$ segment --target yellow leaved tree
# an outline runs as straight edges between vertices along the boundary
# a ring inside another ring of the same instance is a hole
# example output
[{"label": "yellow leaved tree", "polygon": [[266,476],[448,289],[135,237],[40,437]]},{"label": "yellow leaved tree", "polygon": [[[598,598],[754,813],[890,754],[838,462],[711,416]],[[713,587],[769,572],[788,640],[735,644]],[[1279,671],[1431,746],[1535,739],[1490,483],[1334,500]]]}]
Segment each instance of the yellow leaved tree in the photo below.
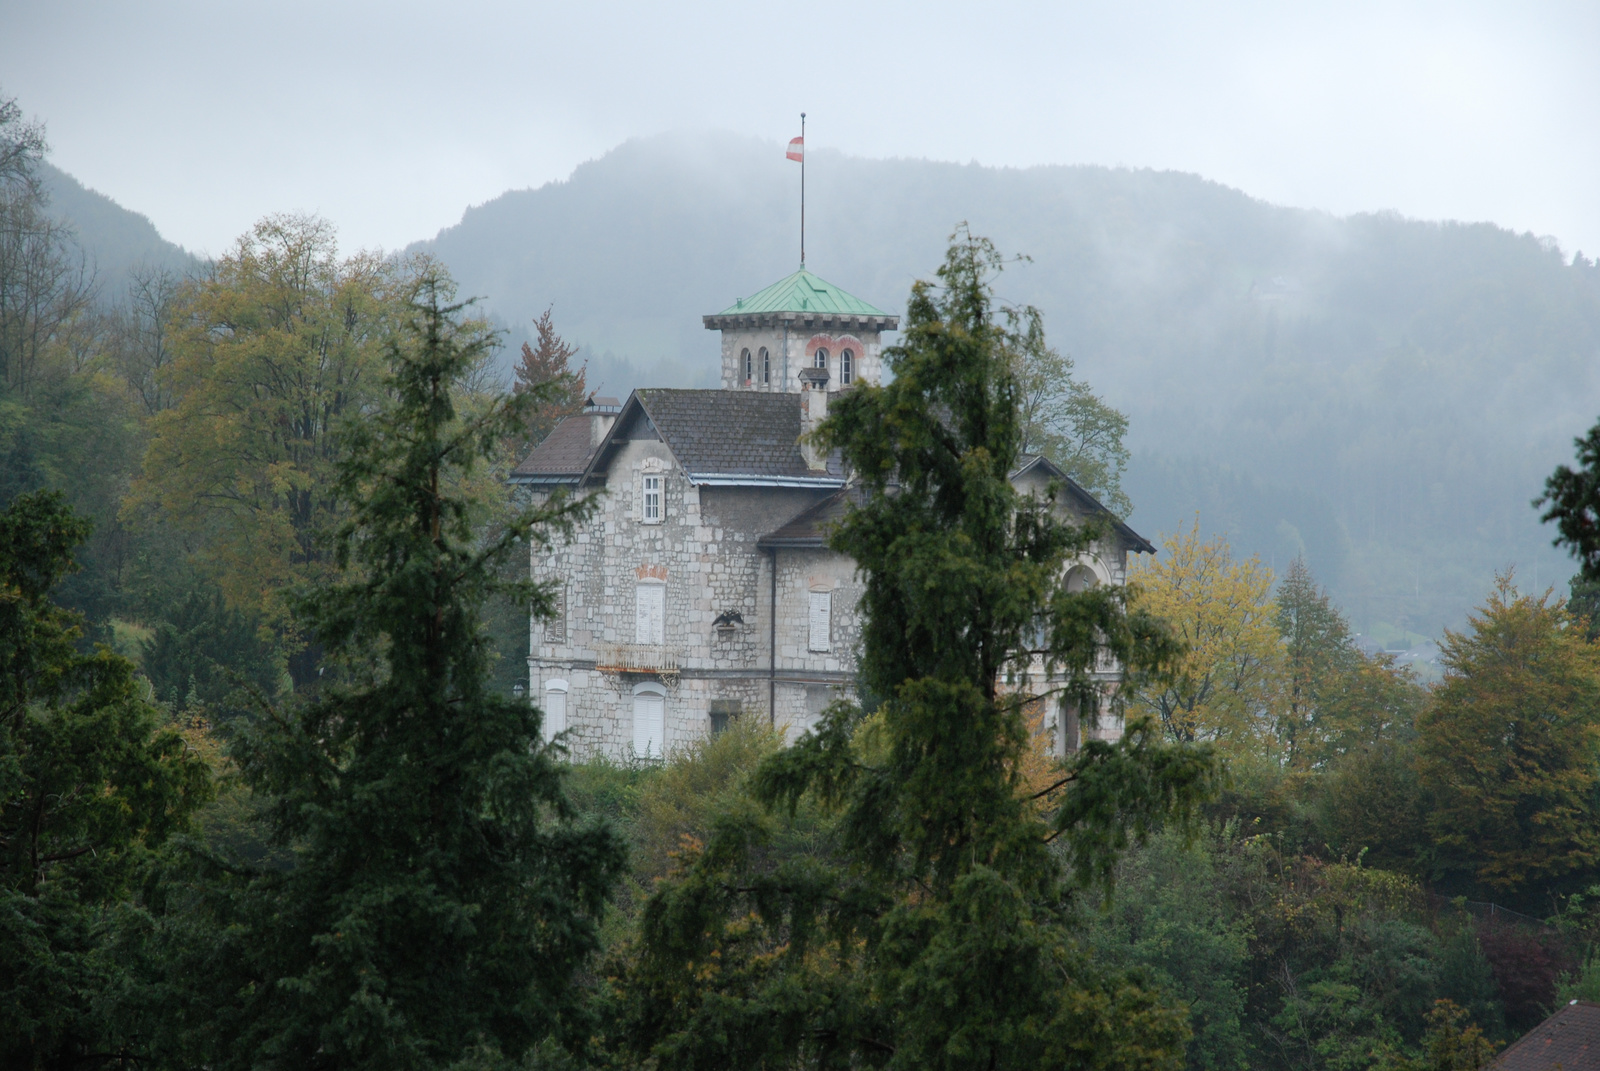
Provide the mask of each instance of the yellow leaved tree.
[{"label": "yellow leaved tree", "polygon": [[190,540],[190,550],[233,607],[254,612],[281,629],[287,625],[281,596],[289,584],[318,577],[329,565],[319,538],[338,513],[333,480],[340,422],[379,403],[384,352],[405,314],[421,265],[370,253],[340,258],[331,223],[307,216],[271,216],[262,220],[201,278],[183,287],[172,304],[171,360],[161,373],[173,403],[153,416],[143,468],[124,509],[132,517],[153,510]]},{"label": "yellow leaved tree", "polygon": [[1174,533],[1163,540],[1163,553],[1130,567],[1129,581],[1134,605],[1165,621],[1187,648],[1174,676],[1164,684],[1134,684],[1133,703],[1157,715],[1169,736],[1178,741],[1214,741],[1225,746],[1255,748],[1269,746],[1275,729],[1284,647],[1275,622],[1277,608],[1271,593],[1274,574],[1255,557],[1236,562],[1224,536],[1201,540],[1198,515],[1190,531]]}]

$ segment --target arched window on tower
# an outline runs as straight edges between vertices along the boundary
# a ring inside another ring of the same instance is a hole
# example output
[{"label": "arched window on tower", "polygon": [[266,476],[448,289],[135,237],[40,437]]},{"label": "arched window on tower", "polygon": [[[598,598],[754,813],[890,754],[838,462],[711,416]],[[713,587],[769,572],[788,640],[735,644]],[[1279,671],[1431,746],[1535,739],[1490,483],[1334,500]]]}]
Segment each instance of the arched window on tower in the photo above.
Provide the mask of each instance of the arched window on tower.
[{"label": "arched window on tower", "polygon": [[760,350],[762,377],[762,383],[770,383],[771,379],[771,359],[770,354],[767,348],[763,347]]},{"label": "arched window on tower", "polygon": [[815,368],[827,370],[828,366],[828,351],[824,348],[819,348],[815,351],[814,364]]},{"label": "arched window on tower", "polygon": [[753,361],[751,351],[747,348],[742,351],[742,360],[744,380],[747,385],[753,381]]},{"label": "arched window on tower", "polygon": [[847,348],[841,351],[840,358],[840,374],[839,378],[841,385],[849,384],[852,380],[854,369],[854,356],[851,349]]}]

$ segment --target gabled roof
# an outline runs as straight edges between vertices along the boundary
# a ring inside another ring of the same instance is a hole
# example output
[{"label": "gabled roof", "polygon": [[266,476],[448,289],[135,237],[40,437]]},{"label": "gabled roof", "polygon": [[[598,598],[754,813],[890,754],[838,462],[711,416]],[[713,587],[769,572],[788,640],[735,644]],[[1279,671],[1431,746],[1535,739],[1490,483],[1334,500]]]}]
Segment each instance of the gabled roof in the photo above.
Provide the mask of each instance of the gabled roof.
[{"label": "gabled roof", "polygon": [[843,485],[843,474],[835,462],[823,471],[809,468],[798,443],[801,433],[800,396],[795,394],[707,389],[651,389],[636,390],[623,406],[610,436],[590,460],[583,476],[584,483],[602,477],[611,456],[638,420],[647,420],[694,484],[835,488]]},{"label": "gabled roof", "polygon": [[[865,499],[860,487],[852,486],[836,493],[808,508],[786,523],[758,540],[758,545],[764,547],[801,548],[824,546],[828,527],[842,519],[850,506],[859,504]],[[1069,477],[1049,459],[1039,455],[1025,455],[1010,476],[1013,481],[1032,471],[1039,470],[1058,481],[1085,514],[1111,517],[1115,531],[1135,550],[1154,554],[1155,548],[1125,524],[1115,518],[1098,500]]]},{"label": "gabled roof", "polygon": [[1503,1052],[1492,1066],[1495,1071],[1596,1071],[1600,1068],[1600,1004],[1584,1001],[1575,1001],[1564,1006]]},{"label": "gabled roof", "polygon": [[1085,514],[1110,518],[1113,522],[1112,527],[1129,545],[1131,549],[1144,553],[1156,553],[1156,548],[1112,513],[1089,492],[1074,481],[1058,466],[1047,457],[1040,455],[1022,455],[1017,466],[1010,474],[1010,478],[1014,481],[1031,472],[1039,471],[1060,482],[1067,493]]},{"label": "gabled roof", "polygon": [[811,273],[803,268],[751,296],[740,300],[720,313],[702,317],[707,329],[720,329],[732,326],[753,326],[768,325],[781,321],[797,321],[822,325],[839,324],[893,330],[898,326],[898,316],[885,312]]},{"label": "gabled roof", "polygon": [[596,449],[591,444],[591,417],[585,413],[564,419],[510,475],[510,482],[538,486],[556,486],[577,484]]}]

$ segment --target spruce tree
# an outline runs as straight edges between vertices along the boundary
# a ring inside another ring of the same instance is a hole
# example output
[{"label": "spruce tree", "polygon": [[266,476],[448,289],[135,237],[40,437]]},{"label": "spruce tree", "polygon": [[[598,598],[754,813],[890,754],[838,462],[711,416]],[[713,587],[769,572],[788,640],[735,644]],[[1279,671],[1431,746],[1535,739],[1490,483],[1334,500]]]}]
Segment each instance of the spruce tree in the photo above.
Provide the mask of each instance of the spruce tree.
[{"label": "spruce tree", "polygon": [[[532,1047],[578,1045],[590,1030],[575,974],[598,945],[597,921],[624,861],[621,842],[608,828],[578,820],[565,792],[560,749],[539,741],[540,712],[522,700],[488,690],[491,650],[481,616],[485,600],[508,587],[497,564],[525,539],[568,525],[584,514],[583,504],[566,499],[530,508],[493,536],[482,534],[487,512],[470,490],[500,442],[541,398],[537,390],[509,397],[471,418],[458,414],[456,388],[482,360],[488,341],[435,278],[425,278],[405,337],[390,345],[387,407],[346,429],[338,492],[353,507],[335,542],[339,582],[301,595],[298,609],[326,653],[324,684],[317,698],[290,715],[269,714],[235,752],[254,791],[267,796],[274,838],[294,849],[294,866],[277,873],[214,869],[204,898],[213,926],[189,932],[178,966],[200,980],[200,991],[169,1003],[168,1018],[199,1013],[177,1030],[190,1058],[217,1067],[420,1069],[518,1059]],[[522,581],[508,590],[548,613],[549,596]]]},{"label": "spruce tree", "polygon": [[[960,233],[935,282],[913,287],[902,344],[885,352],[895,378],[886,386],[857,385],[844,394],[818,433],[823,445],[842,451],[862,497],[830,536],[830,547],[854,558],[865,580],[859,692],[883,698],[875,713],[853,700],[833,704],[818,728],[764,764],[754,780],[755,795],[769,810],[732,808],[703,850],[689,845],[679,877],[663,885],[645,909],[640,954],[620,985],[623,1044],[663,1069],[811,1066],[966,1071],[1057,1067],[1174,1068],[1183,1062],[1184,1014],[1132,979],[1097,967],[1083,950],[1075,917],[1087,888],[1102,887],[1119,852],[1172,814],[1182,815],[1204,795],[1214,766],[1206,746],[1165,745],[1150,722],[1132,724],[1120,742],[1091,741],[1040,791],[1023,780],[1024,756],[1031,746],[1022,694],[1010,686],[1037,651],[1054,670],[1055,698],[1089,712],[1114,702],[1089,675],[1106,653],[1139,672],[1159,672],[1177,652],[1162,627],[1126,609],[1121,589],[1066,590],[1066,568],[1105,531],[1060,520],[1050,501],[1020,494],[1010,481],[1022,441],[1011,335],[994,306],[989,281],[1001,262],[988,242]],[[775,822],[804,799],[832,813],[831,841],[815,856],[775,854]]]}]

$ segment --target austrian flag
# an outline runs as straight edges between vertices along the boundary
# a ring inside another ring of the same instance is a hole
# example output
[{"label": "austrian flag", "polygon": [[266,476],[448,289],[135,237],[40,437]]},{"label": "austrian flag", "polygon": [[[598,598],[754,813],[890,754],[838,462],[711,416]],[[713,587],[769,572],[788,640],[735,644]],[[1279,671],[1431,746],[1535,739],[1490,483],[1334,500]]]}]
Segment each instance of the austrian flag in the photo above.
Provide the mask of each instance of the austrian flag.
[{"label": "austrian flag", "polygon": [[789,142],[786,154],[786,159],[803,163],[804,157],[804,136],[794,138]]}]

